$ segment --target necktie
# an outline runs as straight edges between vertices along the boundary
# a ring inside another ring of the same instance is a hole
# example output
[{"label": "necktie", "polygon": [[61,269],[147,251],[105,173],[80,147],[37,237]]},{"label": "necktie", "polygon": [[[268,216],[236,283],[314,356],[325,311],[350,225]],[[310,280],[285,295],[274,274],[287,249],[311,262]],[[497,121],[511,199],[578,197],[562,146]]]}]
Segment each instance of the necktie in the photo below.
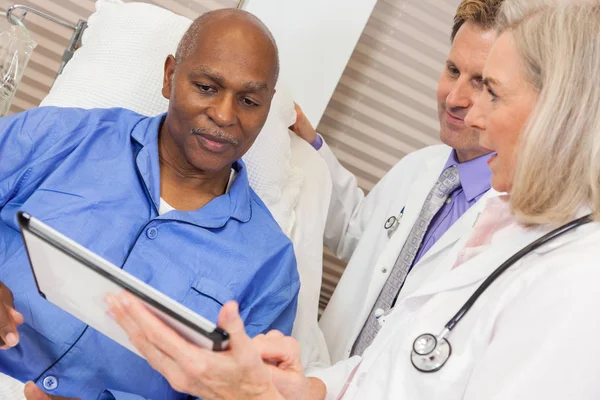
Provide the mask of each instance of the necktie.
[{"label": "necktie", "polygon": [[450,194],[460,186],[458,171],[456,166],[452,166],[443,171],[426,198],[417,220],[411,230],[388,278],[365,323],[354,344],[351,355],[362,355],[364,351],[372,342],[380,327],[378,318],[390,309],[405,280],[416,255],[420,247],[428,227],[436,213],[440,210]]},{"label": "necktie", "polygon": [[508,200],[508,196],[499,196],[488,199],[483,210],[476,220],[470,235],[463,248],[459,253],[453,268],[455,268],[477,255],[487,248],[491,241],[493,234],[508,226],[515,221],[515,217],[511,214]]}]

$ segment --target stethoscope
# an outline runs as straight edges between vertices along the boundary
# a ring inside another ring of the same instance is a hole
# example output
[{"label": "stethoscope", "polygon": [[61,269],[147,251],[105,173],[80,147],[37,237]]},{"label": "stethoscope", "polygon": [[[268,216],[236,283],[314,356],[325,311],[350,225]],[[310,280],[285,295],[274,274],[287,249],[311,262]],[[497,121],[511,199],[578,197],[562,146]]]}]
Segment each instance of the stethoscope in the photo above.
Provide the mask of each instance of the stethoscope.
[{"label": "stethoscope", "polygon": [[456,314],[449,320],[440,334],[436,336],[429,333],[421,334],[414,340],[411,355],[411,361],[413,365],[418,371],[425,372],[435,372],[441,369],[445,364],[449,358],[452,352],[452,348],[447,338],[450,332],[458,323],[470,309],[482,293],[504,272],[511,266],[523,257],[532,251],[558,237],[580,226],[588,223],[592,221],[590,214],[570,222],[552,231],[531,243],[517,252],[496,269],[477,289]]}]

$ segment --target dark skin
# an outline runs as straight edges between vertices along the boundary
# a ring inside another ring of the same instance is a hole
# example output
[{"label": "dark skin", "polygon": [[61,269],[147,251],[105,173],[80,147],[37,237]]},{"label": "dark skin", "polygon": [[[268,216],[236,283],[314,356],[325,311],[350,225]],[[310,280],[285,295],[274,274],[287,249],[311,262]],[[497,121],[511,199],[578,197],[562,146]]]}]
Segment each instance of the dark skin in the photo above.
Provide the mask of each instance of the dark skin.
[{"label": "dark skin", "polygon": [[266,120],[274,91],[276,56],[271,42],[258,27],[237,19],[229,19],[207,24],[199,34],[195,52],[177,63],[173,56],[167,57],[162,95],[170,100],[168,114],[160,132],[159,149],[161,168],[161,195],[167,203],[179,210],[195,210],[205,205],[214,198],[223,194],[228,182],[232,163],[246,153],[254,142]]},{"label": "dark skin", "polygon": [[25,387],[24,393],[26,400],[78,400],[80,399],[68,398],[54,395],[50,395],[45,393],[32,382],[28,382]]},{"label": "dark skin", "polygon": [[[162,198],[173,207],[182,211],[197,210],[224,193],[229,179],[232,164],[243,156],[255,141],[267,118],[277,79],[277,54],[273,43],[262,27],[240,10],[221,10],[212,13],[197,31],[194,51],[177,61],[171,54],[165,61],[162,95],[169,100],[168,112],[159,132],[160,190]],[[0,282],[0,338],[5,344],[10,333],[10,348],[18,344],[18,334],[16,326],[23,323],[23,316],[15,310],[12,292]],[[24,391],[27,400],[77,400],[54,395],[46,394],[33,383],[29,382]]]}]

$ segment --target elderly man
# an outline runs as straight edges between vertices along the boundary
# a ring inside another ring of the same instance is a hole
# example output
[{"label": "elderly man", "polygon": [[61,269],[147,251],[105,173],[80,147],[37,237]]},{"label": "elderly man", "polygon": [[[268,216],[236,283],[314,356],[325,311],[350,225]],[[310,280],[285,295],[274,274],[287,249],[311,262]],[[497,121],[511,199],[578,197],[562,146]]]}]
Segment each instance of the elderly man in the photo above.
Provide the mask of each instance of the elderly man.
[{"label": "elderly man", "polygon": [[454,244],[469,232],[476,216],[483,196],[490,188],[490,172],[487,166],[490,151],[480,147],[478,131],[465,125],[464,118],[482,89],[482,72],[487,55],[495,38],[494,23],[502,0],[463,0],[457,10],[451,34],[452,46],[438,84],[437,96],[440,126],[440,138],[445,145],[432,146],[407,155],[386,175],[366,197],[357,186],[356,178],[342,167],[328,147],[299,110],[300,117],[293,130],[316,147],[330,167],[334,186],[325,235],[325,243],[341,258],[350,261],[333,296],[320,321],[330,352],[332,363],[354,355],[361,355],[374,339],[380,328],[379,318],[390,310],[398,299],[443,272],[434,268],[451,255]]},{"label": "elderly man", "polygon": [[39,297],[14,217],[22,209],[214,322],[222,305],[233,298],[239,302],[247,331],[251,336],[274,328],[290,334],[295,315],[299,282],[292,245],[249,185],[246,168],[240,159],[253,143],[267,118],[278,74],[278,49],[269,31],[256,17],[239,10],[223,10],[206,14],[193,23],[182,39],[175,55],[165,61],[163,95],[170,100],[167,115],[148,118],[123,109],[95,110],[40,108],[0,119],[0,299],[0,336],[5,345],[0,353],[0,371],[23,381],[32,380],[52,396],[79,397],[83,399],[183,399],[188,397],[175,391],[145,361]]},{"label": "elderly man", "polygon": [[[479,400],[484,399],[600,399],[600,382],[597,378],[595,354],[600,354],[600,343],[591,339],[582,352],[573,349],[573,339],[589,336],[600,323],[597,307],[600,297],[596,282],[600,279],[597,258],[600,238],[599,165],[600,90],[597,85],[589,85],[590,77],[599,79],[600,6],[587,1],[561,1],[546,10],[542,0],[505,0],[499,18],[499,36],[483,69],[485,88],[466,117],[467,124],[481,131],[481,144],[496,152],[490,160],[492,188],[506,194],[491,194],[469,237],[457,245],[462,251],[444,265],[445,272],[401,300],[364,356],[342,361],[332,368],[342,372],[337,383],[303,380],[298,350],[292,339],[273,331],[252,341],[243,333],[243,322],[237,317],[235,302],[224,305],[220,317],[221,326],[231,333],[231,352],[217,354],[186,343],[135,300],[115,303],[114,314],[157,368],[162,368],[166,377],[191,393],[206,395],[205,399],[246,398],[266,400],[297,399]],[[156,348],[167,350],[172,358],[180,361],[176,368],[154,356]],[[475,293],[480,294],[470,311],[451,317]],[[442,333],[439,348],[424,332]],[[498,274],[498,265],[515,262],[508,271]],[[161,330],[160,341],[147,332]],[[540,248],[526,244],[545,242]]]}]

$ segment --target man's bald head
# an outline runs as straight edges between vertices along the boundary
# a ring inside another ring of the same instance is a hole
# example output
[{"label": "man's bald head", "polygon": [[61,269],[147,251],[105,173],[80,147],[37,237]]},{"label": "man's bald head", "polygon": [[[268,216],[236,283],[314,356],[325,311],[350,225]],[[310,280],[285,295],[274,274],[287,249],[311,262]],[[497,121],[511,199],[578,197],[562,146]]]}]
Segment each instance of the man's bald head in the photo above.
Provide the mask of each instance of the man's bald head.
[{"label": "man's bald head", "polygon": [[175,57],[178,64],[180,63],[195,52],[198,41],[202,39],[202,34],[215,27],[227,29],[237,29],[249,35],[259,42],[259,45],[271,47],[274,57],[275,67],[274,71],[275,75],[274,80],[276,83],[279,73],[279,54],[275,39],[270,31],[262,21],[252,14],[246,11],[238,9],[228,8],[208,12],[197,18],[191,25],[185,33],[179,43]]},{"label": "man's bald head", "polygon": [[193,170],[227,174],[233,162],[245,154],[257,137],[267,118],[274,93],[279,69],[277,49],[274,39],[266,27],[253,15],[237,9],[226,9],[205,14],[192,24],[182,39],[175,56],[170,55],[165,59],[162,95],[169,100],[169,108],[161,129],[161,137],[171,141],[186,165]]}]

